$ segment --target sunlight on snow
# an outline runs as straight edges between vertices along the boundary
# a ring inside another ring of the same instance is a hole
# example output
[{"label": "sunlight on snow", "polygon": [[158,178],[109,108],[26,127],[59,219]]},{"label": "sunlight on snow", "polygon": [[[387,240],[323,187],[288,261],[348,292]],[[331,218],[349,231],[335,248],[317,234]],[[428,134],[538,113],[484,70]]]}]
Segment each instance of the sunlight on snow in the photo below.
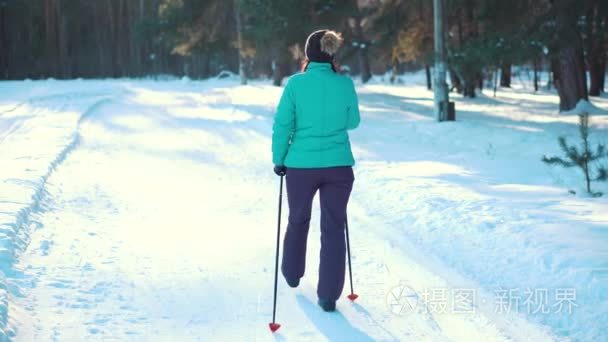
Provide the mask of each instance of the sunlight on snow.
[{"label": "sunlight on snow", "polygon": [[205,119],[230,122],[247,121],[253,118],[251,114],[241,110],[234,110],[230,111],[223,108],[217,109],[209,107],[172,107],[166,109],[170,114],[176,117]]},{"label": "sunlight on snow", "polygon": [[176,95],[183,95],[183,93],[167,91],[168,90],[158,91],[136,87],[131,87],[127,86],[126,88],[130,91],[134,93],[132,100],[137,103],[151,105],[179,105],[183,103],[183,99],[181,99]]},{"label": "sunlight on snow", "polygon": [[408,177],[436,177],[442,175],[457,175],[461,176],[468,175],[472,173],[459,166],[440,162],[430,161],[415,161],[413,162],[398,162],[386,164],[385,175],[391,177],[397,177],[401,178]]}]

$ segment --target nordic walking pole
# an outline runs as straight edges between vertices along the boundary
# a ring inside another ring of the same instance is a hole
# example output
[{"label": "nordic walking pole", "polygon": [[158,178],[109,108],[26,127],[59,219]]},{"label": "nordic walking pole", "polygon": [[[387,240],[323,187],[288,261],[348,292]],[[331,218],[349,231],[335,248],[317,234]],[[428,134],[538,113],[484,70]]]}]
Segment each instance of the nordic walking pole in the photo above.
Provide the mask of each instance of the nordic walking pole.
[{"label": "nordic walking pole", "polygon": [[278,210],[278,223],[277,227],[276,248],[275,268],[274,283],[274,292],[273,309],[273,313],[272,322],[268,324],[270,329],[273,333],[276,331],[282,326],[275,321],[276,316],[277,294],[278,268],[280,238],[281,220],[282,198],[283,181],[284,176],[280,176],[280,188]]},{"label": "nordic walking pole", "polygon": [[348,219],[345,220],[346,242],[348,259],[349,271],[350,284],[351,292],[347,297],[349,299],[354,302],[358,297],[358,295],[354,293],[353,287],[352,268],[351,258],[350,245],[349,233],[348,226]]}]

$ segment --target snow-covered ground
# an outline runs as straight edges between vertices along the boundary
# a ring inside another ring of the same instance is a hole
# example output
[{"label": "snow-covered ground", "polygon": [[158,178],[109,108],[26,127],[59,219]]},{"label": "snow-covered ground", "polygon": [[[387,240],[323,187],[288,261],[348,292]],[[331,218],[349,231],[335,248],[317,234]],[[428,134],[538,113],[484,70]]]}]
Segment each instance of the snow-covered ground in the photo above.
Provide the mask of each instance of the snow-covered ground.
[{"label": "snow-covered ground", "polygon": [[[403,78],[404,84],[392,86],[379,81],[359,88],[363,125],[350,135],[357,158],[355,187],[349,209],[355,290],[360,296],[356,303],[340,300],[337,313],[325,314],[314,304],[319,245],[318,210],[314,210],[306,275],[299,289],[288,288],[280,278],[277,321],[284,326],[273,336],[266,327],[271,318],[278,179],[271,171],[269,148],[272,117],[281,89],[260,81],[244,87],[231,80],[153,82],[140,80],[13,82],[0,82],[0,301],[0,329],[13,340],[295,340],[393,341],[480,340],[604,340],[608,333],[608,199],[582,196],[582,176],[575,171],[549,167],[539,161],[544,154],[558,154],[557,136],[564,135],[574,142],[577,136],[576,115],[557,115],[557,97],[548,91],[534,94],[520,86],[471,100],[456,97],[457,122],[437,124],[432,119],[432,93],[424,89],[420,74]],[[608,141],[608,98],[594,99],[598,114],[592,117],[592,141]],[[608,192],[607,184],[593,184],[598,191]]]}]

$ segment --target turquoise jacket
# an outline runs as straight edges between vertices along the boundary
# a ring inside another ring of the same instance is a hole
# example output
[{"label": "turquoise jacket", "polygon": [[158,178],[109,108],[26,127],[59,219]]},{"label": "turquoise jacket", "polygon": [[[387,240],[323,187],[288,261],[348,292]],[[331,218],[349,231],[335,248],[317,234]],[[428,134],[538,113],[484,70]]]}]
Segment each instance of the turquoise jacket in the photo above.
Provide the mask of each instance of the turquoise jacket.
[{"label": "turquoise jacket", "polygon": [[311,62],[308,66],[307,71],[290,77],[283,91],[274,120],[272,140],[273,164],[296,168],[319,168],[339,166],[351,166],[355,164],[347,131],[355,128],[359,125],[360,119],[357,96],[353,82],[349,77],[338,74],[332,71],[331,64]]}]

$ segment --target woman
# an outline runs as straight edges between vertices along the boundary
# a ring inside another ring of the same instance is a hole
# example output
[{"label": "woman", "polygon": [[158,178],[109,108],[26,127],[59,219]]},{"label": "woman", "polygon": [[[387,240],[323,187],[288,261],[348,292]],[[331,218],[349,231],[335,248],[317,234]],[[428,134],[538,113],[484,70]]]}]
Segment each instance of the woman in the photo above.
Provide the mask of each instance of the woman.
[{"label": "woman", "polygon": [[345,225],[347,205],[354,181],[353,169],[354,161],[347,130],[356,128],[360,121],[357,96],[351,79],[336,72],[334,57],[342,42],[340,35],[333,31],[321,30],[312,33],[307,39],[305,48],[306,58],[302,73],[292,76],[284,88],[274,121],[272,141],[274,172],[280,176],[286,175],[289,215],[288,227],[285,235],[281,270],[289,286],[297,287],[305,271],[306,248],[313,199],[318,189],[320,195],[321,215],[321,246],[319,276],[317,291],[320,306],[326,311],[334,311],[336,302],[343,290],[345,274]]}]

